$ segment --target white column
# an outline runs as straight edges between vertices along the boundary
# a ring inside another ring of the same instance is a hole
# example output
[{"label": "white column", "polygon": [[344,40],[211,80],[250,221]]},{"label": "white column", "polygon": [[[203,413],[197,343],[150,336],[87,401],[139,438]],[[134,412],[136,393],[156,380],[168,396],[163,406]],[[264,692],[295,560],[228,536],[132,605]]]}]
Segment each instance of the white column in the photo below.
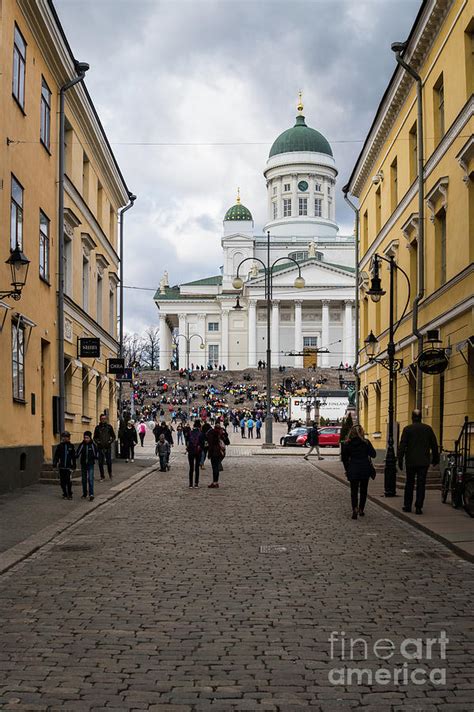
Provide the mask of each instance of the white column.
[{"label": "white column", "polygon": [[248,317],[248,367],[256,367],[257,363],[256,354],[256,309],[257,301],[254,299],[249,300]]},{"label": "white column", "polygon": [[159,336],[160,342],[159,346],[160,366],[161,371],[169,368],[169,363],[171,356],[169,349],[169,339],[168,337],[169,331],[166,319],[167,315],[160,310],[159,317]]},{"label": "white column", "polygon": [[280,365],[280,359],[279,328],[279,300],[272,300],[272,308],[271,331],[272,366],[276,367]]},{"label": "white column", "polygon": [[[329,300],[322,300],[322,340],[321,347],[324,349],[329,347]],[[325,367],[329,366],[329,353],[322,353],[321,364],[324,368]]]},{"label": "white column", "polygon": [[[295,300],[294,304],[295,306],[295,320],[294,349],[297,354],[302,354],[303,348],[302,321],[302,300]],[[299,368],[303,367],[304,363],[304,359],[303,355],[295,355],[295,367]]]},{"label": "white column", "polygon": [[343,363],[346,364],[352,365],[354,361],[354,350],[352,320],[352,314],[353,300],[345,300],[344,322],[343,329]]},{"label": "white column", "polygon": [[222,317],[221,324],[222,322],[221,337],[221,355],[219,360],[221,364],[225,365],[226,369],[229,369],[229,311],[231,311],[227,308],[222,310]]},{"label": "white column", "polygon": [[197,325],[197,332],[201,337],[206,348],[201,349],[201,340],[197,338],[193,338],[190,345],[191,349],[191,361],[195,358],[194,362],[205,367],[207,366],[208,356],[208,350],[206,340],[206,331],[205,333],[206,318],[206,314],[198,314],[197,317],[198,324]]},{"label": "white column", "polygon": [[187,331],[186,314],[179,314],[178,317],[179,323],[178,332],[180,336],[177,341],[178,345],[179,355],[179,368],[186,368],[186,340],[180,335],[187,336]]}]

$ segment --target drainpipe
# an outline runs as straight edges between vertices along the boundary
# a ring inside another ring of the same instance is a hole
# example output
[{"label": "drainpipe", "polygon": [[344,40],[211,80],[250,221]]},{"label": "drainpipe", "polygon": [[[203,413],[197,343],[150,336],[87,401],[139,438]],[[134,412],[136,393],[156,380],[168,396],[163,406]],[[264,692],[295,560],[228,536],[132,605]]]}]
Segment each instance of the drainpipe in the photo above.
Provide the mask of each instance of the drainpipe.
[{"label": "drainpipe", "polygon": [[[417,338],[418,348],[418,358],[423,350],[423,336],[419,330],[419,304],[423,297],[425,289],[424,284],[424,176],[423,110],[422,95],[423,84],[421,76],[400,56],[406,50],[407,42],[398,42],[391,45],[391,49],[395,52],[396,60],[413,78],[417,85],[417,131],[418,175],[418,247],[417,276],[418,288],[413,303],[413,320],[412,324],[413,332]],[[423,400],[423,374],[417,365],[416,390],[416,408],[421,411]]]},{"label": "drainpipe", "polygon": [[58,187],[59,191],[58,200],[58,319],[58,383],[59,387],[58,420],[59,434],[65,430],[65,384],[64,361],[64,192],[65,158],[65,93],[72,87],[83,80],[90,64],[75,61],[77,76],[69,81],[60,88],[59,97],[59,147],[58,156],[59,166]]},{"label": "drainpipe", "polygon": [[344,199],[354,212],[355,216],[355,342],[354,365],[354,369],[356,389],[356,418],[359,423],[359,401],[360,377],[358,372],[359,358],[359,345],[360,331],[359,316],[360,312],[359,303],[359,226],[360,212],[356,205],[348,198],[349,188],[348,184],[342,188]]},{"label": "drainpipe", "polygon": [[[130,192],[128,192],[129,203],[120,210],[120,222],[119,245],[120,261],[119,278],[120,282],[119,293],[119,354],[120,358],[123,358],[124,342],[123,343],[124,329],[124,258],[123,254],[124,250],[124,213],[131,208],[132,208],[136,199],[136,196]],[[120,408],[122,401],[122,382],[119,383],[119,400],[118,417],[121,418]]]}]

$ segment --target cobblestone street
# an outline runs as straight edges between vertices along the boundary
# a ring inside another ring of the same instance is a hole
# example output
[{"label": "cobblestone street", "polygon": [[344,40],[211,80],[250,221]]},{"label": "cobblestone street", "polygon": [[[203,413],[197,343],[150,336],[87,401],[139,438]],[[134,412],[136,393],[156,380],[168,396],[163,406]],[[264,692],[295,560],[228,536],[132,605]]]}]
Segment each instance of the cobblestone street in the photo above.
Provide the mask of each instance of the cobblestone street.
[{"label": "cobblestone street", "polygon": [[[0,709],[11,710],[259,710],[331,710],[362,709],[368,712],[391,710],[456,712],[474,710],[473,567],[442,545],[370,502],[364,518],[352,522],[348,489],[298,457],[247,457],[243,454],[226,458],[220,490],[208,490],[210,466],[203,471],[200,490],[189,490],[183,453],[175,456],[171,473],[152,473],[1,577]],[[408,659],[417,647],[413,641],[403,654],[399,647],[403,639],[439,638],[443,630],[448,638],[446,659],[440,659],[440,644],[433,644],[431,657],[423,648],[420,660]],[[402,681],[392,682],[395,667],[406,671],[446,669],[446,683]],[[392,641],[396,652],[388,660],[374,654],[373,646],[380,637]],[[363,680],[345,680],[335,670],[348,667],[368,670]],[[390,677],[379,683],[367,677],[382,666]],[[363,638],[354,647],[354,660],[350,660],[349,638]],[[328,642],[332,631],[334,640],[346,639],[346,647]]]}]

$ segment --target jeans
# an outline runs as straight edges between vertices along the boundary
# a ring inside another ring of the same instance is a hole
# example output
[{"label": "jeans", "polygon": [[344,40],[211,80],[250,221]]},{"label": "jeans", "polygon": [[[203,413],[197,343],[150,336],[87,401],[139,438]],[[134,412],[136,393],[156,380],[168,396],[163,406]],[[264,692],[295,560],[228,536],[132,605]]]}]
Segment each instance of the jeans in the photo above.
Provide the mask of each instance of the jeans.
[{"label": "jeans", "polygon": [[99,448],[98,455],[99,455],[98,460],[100,475],[102,479],[104,476],[104,460],[106,464],[109,476],[111,476],[112,472],[111,448]]},{"label": "jeans", "polygon": [[261,438],[261,428],[256,428],[256,438],[259,439]]},{"label": "jeans", "polygon": [[189,487],[193,486],[193,473],[194,475],[194,485],[199,485],[199,474],[201,453],[197,454],[188,453],[189,471]]},{"label": "jeans", "polygon": [[248,429],[248,437],[252,439],[253,439],[253,427],[249,428]]},{"label": "jeans", "polygon": [[141,447],[145,446],[144,445],[144,441],[146,433],[147,432],[142,432],[144,433],[139,432],[139,435]]},{"label": "jeans", "polygon": [[[131,442],[133,443],[128,443],[124,445],[123,451],[123,455],[125,459],[134,459],[134,453],[135,443]],[[99,462],[100,464],[100,459]]]},{"label": "jeans", "polygon": [[201,467],[203,466],[207,456],[207,450],[205,449],[203,449],[201,453],[200,461],[200,465]]},{"label": "jeans", "polygon": [[218,483],[219,479],[219,477],[221,458],[219,457],[212,457],[210,458],[212,467],[213,481],[214,483]]},{"label": "jeans", "polygon": [[184,436],[182,431],[178,431],[177,434],[177,444],[184,444]]},{"label": "jeans", "polygon": [[94,496],[94,464],[93,463],[81,466],[82,482],[82,486],[83,496],[86,497],[89,493],[89,496]]},{"label": "jeans", "polygon": [[60,483],[62,491],[64,496],[68,497],[72,496],[71,470],[68,468],[59,468],[60,479]]},{"label": "jeans", "polygon": [[318,457],[320,457],[320,452],[319,445],[317,444],[315,445],[310,446],[309,450],[306,454],[306,458],[307,457],[314,451],[312,450],[316,450]]},{"label": "jeans", "polygon": [[241,437],[244,438],[245,438],[245,426],[241,427]]},{"label": "jeans", "polygon": [[[367,498],[368,484],[368,479],[359,479],[350,481],[351,495],[352,508],[354,509],[359,508],[360,510],[364,510]],[[359,496],[359,489],[360,491],[360,499]]]},{"label": "jeans", "polygon": [[159,455],[160,463],[160,469],[161,471],[165,471],[167,469],[168,463],[168,456],[165,454],[161,454]]},{"label": "jeans", "polygon": [[413,501],[413,497],[416,478],[416,488],[415,507],[422,509],[424,501],[425,495],[426,479],[428,467],[406,466],[406,481],[404,493],[404,504],[405,508],[411,509]]}]

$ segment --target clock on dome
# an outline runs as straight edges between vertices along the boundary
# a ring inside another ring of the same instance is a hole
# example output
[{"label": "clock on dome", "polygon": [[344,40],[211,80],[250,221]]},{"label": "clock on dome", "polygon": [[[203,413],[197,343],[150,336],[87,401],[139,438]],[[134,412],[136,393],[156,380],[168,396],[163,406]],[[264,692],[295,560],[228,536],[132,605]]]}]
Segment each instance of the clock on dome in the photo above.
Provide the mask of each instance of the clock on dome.
[{"label": "clock on dome", "polygon": [[308,183],[304,180],[303,180],[298,183],[298,187],[299,191],[304,192],[306,192],[308,189]]}]

